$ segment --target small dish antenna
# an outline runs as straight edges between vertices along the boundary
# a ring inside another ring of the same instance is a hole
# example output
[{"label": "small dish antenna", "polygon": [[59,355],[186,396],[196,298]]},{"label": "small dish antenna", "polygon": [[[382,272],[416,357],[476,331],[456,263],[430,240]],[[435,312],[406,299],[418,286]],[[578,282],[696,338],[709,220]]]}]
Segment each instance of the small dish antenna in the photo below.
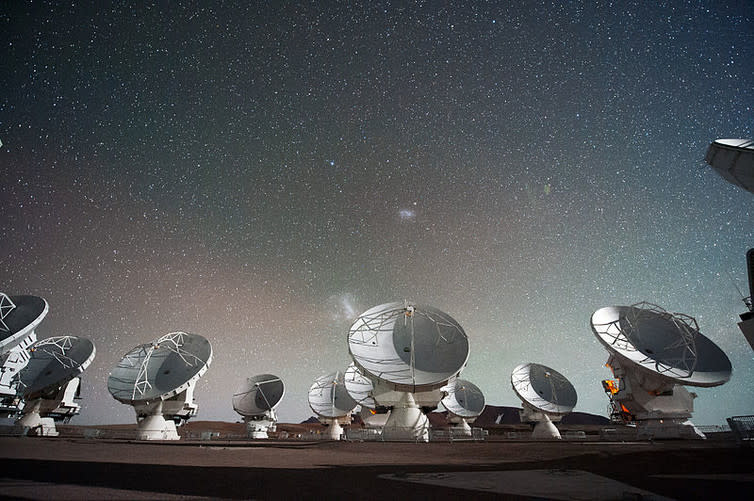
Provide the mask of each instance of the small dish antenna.
[{"label": "small dish antenna", "polygon": [[16,379],[16,374],[25,367],[29,360],[29,353],[28,348],[38,339],[34,329],[42,322],[49,310],[47,302],[42,298],[34,296],[24,295],[10,296],[0,291],[0,417],[10,417],[18,413],[23,406],[23,401],[17,396]]},{"label": "small dish antenna", "polygon": [[345,385],[344,374],[339,371],[317,378],[309,389],[308,400],[310,407],[317,415],[319,420],[329,428],[329,438],[333,440],[340,440],[343,433],[342,425],[351,424],[351,415],[358,404],[347,391]]},{"label": "small dish antenna", "polygon": [[30,355],[29,362],[17,375],[18,383],[16,388],[25,401],[23,415],[16,424],[29,428],[32,434],[43,436],[58,436],[55,425],[56,419],[66,422],[73,416],[80,412],[80,406],[73,401],[77,395],[80,384],[79,376],[92,363],[96,352],[93,344],[89,339],[73,336],[58,336],[44,339],[36,342],[29,348]]},{"label": "small dish antenna", "polygon": [[176,427],[197,414],[198,406],[193,401],[193,392],[196,382],[206,371],[212,359],[212,349],[209,341],[200,335],[181,332],[175,332],[165,335],[150,343],[137,346],[126,354],[112,371],[108,379],[108,390],[117,401],[134,406],[138,423],[137,440],[179,440]]},{"label": "small dish antenna", "polygon": [[364,376],[371,380],[374,386],[372,395],[377,406],[389,408],[391,412],[382,433],[383,440],[396,441],[429,441],[429,425],[425,412],[435,408],[446,394],[441,389],[457,377],[465,366],[469,355],[469,345],[467,336],[459,324],[449,315],[435,308],[406,302],[394,302],[373,307],[360,315],[353,324],[348,335],[349,351],[356,366]]},{"label": "small dish antenna", "polygon": [[464,436],[472,436],[472,430],[470,426],[484,410],[485,406],[485,399],[481,390],[475,385],[469,381],[463,379],[457,378],[452,385],[447,386],[447,395],[440,401],[448,412],[450,422],[454,423],[454,427],[458,434]]},{"label": "small dish antenna", "polygon": [[740,314],[741,321],[737,324],[753,350],[754,348],[754,248],[752,248],[747,251],[746,258],[746,262],[748,274],[749,292],[749,296],[742,298],[747,308],[745,313]]},{"label": "small dish antenna", "polygon": [[543,365],[534,363],[527,363],[516,366],[511,375],[511,382],[514,392],[522,401],[521,422],[535,423],[532,434],[532,438],[539,439],[560,439],[561,435],[553,423],[558,422],[575,407],[577,400],[576,390],[567,378],[555,370]]},{"label": "small dish antenna", "polygon": [[687,315],[669,312],[654,304],[643,302],[628,306],[612,306],[599,309],[591,317],[592,332],[609,353],[607,364],[617,379],[602,381],[610,399],[613,419],[625,423],[636,423],[639,437],[654,438],[705,438],[689,420],[693,412],[693,401],[697,395],[686,390],[685,386],[713,387],[724,384],[731,378],[732,367],[727,355],[713,342],[702,334],[695,319]]},{"label": "small dish antenna", "polygon": [[705,156],[705,161],[727,181],[754,194],[754,139],[718,139],[711,143]]},{"label": "small dish antenna", "polygon": [[243,417],[247,425],[247,432],[249,437],[257,439],[268,439],[268,433],[276,430],[277,417],[274,410],[280,403],[286,391],[282,380],[278,377],[271,374],[261,374],[245,379],[233,396],[232,403],[234,410]]}]

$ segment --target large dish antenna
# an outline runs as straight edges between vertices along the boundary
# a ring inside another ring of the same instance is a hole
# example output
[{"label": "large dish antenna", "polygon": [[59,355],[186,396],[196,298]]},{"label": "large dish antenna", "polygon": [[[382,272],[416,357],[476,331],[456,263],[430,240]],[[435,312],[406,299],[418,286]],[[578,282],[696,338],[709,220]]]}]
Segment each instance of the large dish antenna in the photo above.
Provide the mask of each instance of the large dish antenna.
[{"label": "large dish antenna", "polygon": [[363,374],[355,364],[351,363],[346,370],[344,376],[344,380],[346,389],[352,398],[360,405],[369,409],[376,409],[376,403],[372,395],[374,388],[373,382]]},{"label": "large dish antenna", "polygon": [[358,404],[348,392],[345,386],[344,374],[339,371],[317,378],[311,386],[308,393],[308,401],[311,408],[322,422],[329,425],[330,439],[339,440],[342,434],[342,424],[349,424],[351,420],[351,414]]},{"label": "large dish antenna", "polygon": [[514,392],[522,400],[523,406],[521,417],[522,421],[535,423],[532,434],[533,438],[550,438],[561,439],[560,434],[553,423],[561,420],[563,416],[571,412],[577,402],[576,390],[567,378],[555,370],[543,365],[534,363],[527,363],[516,366],[511,375],[511,382]]},{"label": "large dish antenna", "polygon": [[441,387],[460,372],[466,364],[469,354],[468,338],[460,325],[449,315],[433,307],[394,302],[373,307],[359,316],[352,326],[348,336],[349,350],[356,364],[367,373],[392,385],[397,389],[414,393]]},{"label": "large dish antenna", "polygon": [[455,424],[454,428],[455,432],[463,436],[472,436],[472,430],[470,426],[484,410],[485,406],[485,398],[481,390],[475,385],[469,381],[457,378],[452,385],[447,386],[447,394],[441,401],[443,405],[448,412],[450,422]]},{"label": "large dish antenna", "polygon": [[754,348],[754,248],[752,248],[747,251],[746,258],[746,263],[748,275],[749,292],[749,296],[742,298],[747,308],[746,312],[740,314],[741,321],[737,324],[753,350]]},{"label": "large dish antenna", "polygon": [[705,161],[727,181],[754,194],[754,139],[718,139],[711,143],[705,156]]},{"label": "large dish antenna", "polygon": [[80,412],[80,406],[73,400],[79,387],[80,381],[78,376],[89,366],[94,359],[96,351],[92,342],[85,338],[70,336],[58,336],[44,339],[36,342],[29,348],[30,356],[29,362],[18,374],[18,390],[25,400],[24,414],[17,423],[30,429],[33,434],[51,436],[57,435],[54,422],[55,418],[66,421]]},{"label": "large dish antenna", "polygon": [[43,298],[27,295],[10,296],[0,291],[0,417],[10,417],[18,413],[23,404],[21,399],[17,397],[16,376],[29,361],[29,353],[28,349],[37,339],[35,328],[42,322],[49,310],[49,306]]},{"label": "large dish antenna", "polygon": [[[139,424],[138,438],[144,440],[179,440],[174,421],[180,423],[195,415],[198,407],[193,402],[193,389],[197,381],[207,370],[212,359],[212,349],[209,341],[200,335],[182,332],[175,332],[163,336],[150,343],[137,346],[126,354],[112,371],[108,379],[108,389],[113,397],[123,403],[134,406]],[[173,421],[166,421],[166,416]]]},{"label": "large dish antenna", "polygon": [[612,306],[599,309],[591,317],[592,332],[609,353],[608,364],[618,381],[607,380],[602,382],[610,398],[614,420],[636,423],[640,437],[656,438],[705,437],[689,420],[693,412],[693,401],[696,395],[687,391],[683,385],[709,387],[721,385],[731,379],[732,367],[727,355],[713,342],[702,334],[695,319],[687,315],[669,312],[654,304],[644,302],[629,306]]},{"label": "large dish antenna", "polygon": [[251,438],[268,438],[268,431],[275,431],[277,417],[274,411],[281,401],[285,393],[285,386],[280,378],[271,374],[261,374],[245,379],[233,396],[232,402],[234,410],[242,416],[247,424],[247,432]]},{"label": "large dish antenna", "polygon": [[372,394],[377,406],[389,408],[391,412],[382,431],[382,440],[397,441],[429,441],[429,425],[425,412],[435,408],[445,395],[443,387],[453,382],[465,366],[469,355],[469,342],[466,334],[460,325],[450,315],[430,306],[394,302],[373,307],[360,315],[353,324],[348,335],[349,350],[356,366],[375,385]]}]

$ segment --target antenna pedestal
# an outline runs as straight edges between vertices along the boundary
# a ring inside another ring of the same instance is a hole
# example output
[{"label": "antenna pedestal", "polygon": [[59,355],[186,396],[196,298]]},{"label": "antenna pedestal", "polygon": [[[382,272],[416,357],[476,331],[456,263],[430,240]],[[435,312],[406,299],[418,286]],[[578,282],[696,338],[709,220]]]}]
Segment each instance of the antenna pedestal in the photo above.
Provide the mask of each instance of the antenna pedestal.
[{"label": "antenna pedestal", "polygon": [[19,412],[23,407],[21,399],[17,397],[17,391],[16,384],[13,380],[16,374],[22,370],[27,364],[30,358],[28,348],[37,340],[35,332],[33,330],[28,336],[22,339],[20,343],[9,350],[0,357],[0,417],[10,417]]},{"label": "antenna pedestal", "polygon": [[472,436],[472,429],[466,419],[461,418],[460,420],[455,420],[453,428],[452,426],[453,432],[453,436],[470,437]]},{"label": "antenna pedestal", "polygon": [[276,426],[277,418],[268,410],[265,414],[257,416],[250,416],[243,418],[246,424],[247,434],[248,437],[254,439],[269,439],[268,432],[276,430]]},{"label": "antenna pedestal", "polygon": [[532,434],[532,439],[561,439],[561,435],[554,423],[560,421],[563,416],[557,415],[553,415],[543,412],[524,401],[520,413],[521,422],[534,423]]},{"label": "antenna pedestal", "polygon": [[405,393],[401,402],[392,407],[390,414],[382,431],[382,439],[386,441],[394,441],[429,442],[429,424],[427,416],[424,414],[420,406],[415,402],[413,394],[409,393]]},{"label": "antenna pedestal", "polygon": [[136,436],[136,440],[179,440],[180,438],[176,429],[176,425],[174,421],[165,419],[163,401],[159,401],[158,403],[150,406],[136,407],[138,428]]},{"label": "antenna pedestal", "polygon": [[619,415],[627,421],[636,423],[638,436],[643,439],[658,438],[707,438],[688,420],[692,415],[694,408],[693,401],[697,395],[682,386],[662,377],[634,370],[626,371],[616,356],[610,356],[608,363],[618,381],[618,391],[611,395],[611,403]]},{"label": "antenna pedestal", "polygon": [[41,414],[45,412],[44,408],[49,406],[49,402],[46,406],[42,398],[26,404],[24,415],[15,423],[19,426],[25,427],[29,429],[29,434],[37,436],[58,436],[59,434],[56,429],[55,423],[53,419],[49,417],[42,417]]},{"label": "antenna pedestal", "polygon": [[750,312],[741,315],[742,321],[738,323],[738,325],[744,336],[752,348],[754,350],[754,312]]}]

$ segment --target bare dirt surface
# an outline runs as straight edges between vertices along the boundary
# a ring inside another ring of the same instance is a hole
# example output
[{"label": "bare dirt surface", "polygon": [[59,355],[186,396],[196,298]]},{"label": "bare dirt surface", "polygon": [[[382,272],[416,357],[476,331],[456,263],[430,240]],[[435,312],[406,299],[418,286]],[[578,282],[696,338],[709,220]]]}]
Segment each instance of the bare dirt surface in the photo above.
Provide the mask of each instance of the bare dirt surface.
[{"label": "bare dirt surface", "polygon": [[[605,491],[582,489],[588,494],[568,495],[555,480],[550,488],[546,475],[537,487],[537,499],[624,499],[652,499],[646,493],[673,499],[707,499],[724,495],[725,499],[750,499],[754,488],[754,449],[738,447],[733,441],[600,442],[596,441],[550,442],[498,441],[415,444],[403,443],[276,440],[260,441],[181,441],[165,443],[73,438],[0,437],[0,455],[4,466],[0,478],[0,497],[24,499],[104,498],[117,499],[199,499],[203,498],[276,499],[379,499],[393,498],[480,499],[533,499],[507,489],[500,476],[495,487],[495,474],[471,475],[467,472],[560,472],[559,479],[605,477],[605,489],[614,484],[614,496],[605,496]],[[638,489],[634,494],[627,486]]]}]

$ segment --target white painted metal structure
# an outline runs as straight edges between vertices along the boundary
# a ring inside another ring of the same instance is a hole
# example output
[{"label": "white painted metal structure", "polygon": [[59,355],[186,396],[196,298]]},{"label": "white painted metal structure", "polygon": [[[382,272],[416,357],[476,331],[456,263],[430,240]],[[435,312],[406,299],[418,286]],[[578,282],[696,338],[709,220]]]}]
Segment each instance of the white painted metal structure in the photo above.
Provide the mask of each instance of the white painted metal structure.
[{"label": "white painted metal structure", "polygon": [[249,437],[257,439],[268,439],[268,433],[276,430],[277,417],[274,410],[280,403],[285,393],[285,386],[279,377],[269,374],[261,374],[245,379],[233,396],[232,402],[234,410],[242,416],[247,426],[247,433]]},{"label": "white painted metal structure", "polygon": [[654,304],[644,302],[629,306],[612,306],[599,309],[591,317],[592,332],[609,352],[607,365],[618,380],[617,386],[612,382],[611,404],[615,414],[625,421],[635,422],[640,438],[705,438],[689,420],[693,412],[693,404],[696,394],[690,392],[683,386],[715,387],[730,380],[732,369],[728,356],[712,341],[700,333],[696,319],[687,315],[669,312]]},{"label": "white painted metal structure", "polygon": [[17,388],[25,403],[22,417],[17,421],[18,425],[28,427],[31,433],[36,435],[53,436],[57,435],[54,419],[58,418],[66,421],[80,412],[80,407],[74,400],[80,381],[79,375],[93,362],[96,352],[93,344],[89,339],[72,336],[58,336],[37,341],[29,348],[30,356],[29,362],[17,375],[18,383]]},{"label": "white painted metal structure", "polygon": [[17,396],[16,375],[25,367],[29,360],[29,353],[28,349],[37,339],[35,329],[42,321],[50,310],[46,301],[40,297],[24,295],[12,296],[0,292],[0,417],[10,417],[16,415],[23,407],[23,400]]},{"label": "white painted metal structure", "polygon": [[343,433],[342,425],[351,424],[351,414],[358,405],[345,388],[344,374],[338,371],[317,378],[309,389],[308,396],[308,401],[311,408],[317,415],[321,422],[328,425],[329,438],[333,440],[340,440]]},{"label": "white painted metal structure", "polygon": [[137,440],[176,440],[180,438],[176,429],[176,423],[181,423],[196,415],[198,407],[193,400],[193,392],[196,382],[206,371],[212,360],[212,349],[209,341],[200,335],[181,332],[175,332],[163,336],[150,343],[140,345],[127,353],[112,371],[108,379],[108,390],[115,399],[134,407],[137,417],[138,427]]},{"label": "white painted metal structure", "polygon": [[741,321],[738,325],[744,336],[752,348],[754,350],[754,248],[747,250],[746,258],[749,288],[749,296],[742,298],[747,308],[746,312],[740,315]]},{"label": "white painted metal structure", "polygon": [[448,412],[450,422],[453,423],[457,434],[464,436],[472,436],[472,430],[470,426],[484,410],[485,406],[485,399],[481,390],[475,385],[469,381],[463,379],[457,378],[452,385],[446,387],[447,395],[440,401]]},{"label": "white painted metal structure", "polygon": [[705,156],[705,161],[711,166],[727,181],[754,194],[754,139],[718,139],[711,143]]},{"label": "white painted metal structure", "polygon": [[574,387],[567,378],[555,370],[543,365],[534,363],[527,363],[516,366],[511,375],[511,383],[515,393],[522,401],[521,422],[535,423],[531,438],[542,439],[561,439],[559,431],[553,423],[560,421],[564,415],[570,413],[577,403],[577,395]]},{"label": "white painted metal structure", "polygon": [[356,366],[373,384],[371,395],[378,406],[389,408],[391,411],[383,429],[382,438],[389,441],[429,441],[429,423],[424,411],[436,408],[446,393],[441,389],[453,381],[465,367],[469,354],[468,338],[459,324],[448,314],[429,306],[395,302],[373,307],[360,315],[351,327],[348,337],[349,350]]}]

